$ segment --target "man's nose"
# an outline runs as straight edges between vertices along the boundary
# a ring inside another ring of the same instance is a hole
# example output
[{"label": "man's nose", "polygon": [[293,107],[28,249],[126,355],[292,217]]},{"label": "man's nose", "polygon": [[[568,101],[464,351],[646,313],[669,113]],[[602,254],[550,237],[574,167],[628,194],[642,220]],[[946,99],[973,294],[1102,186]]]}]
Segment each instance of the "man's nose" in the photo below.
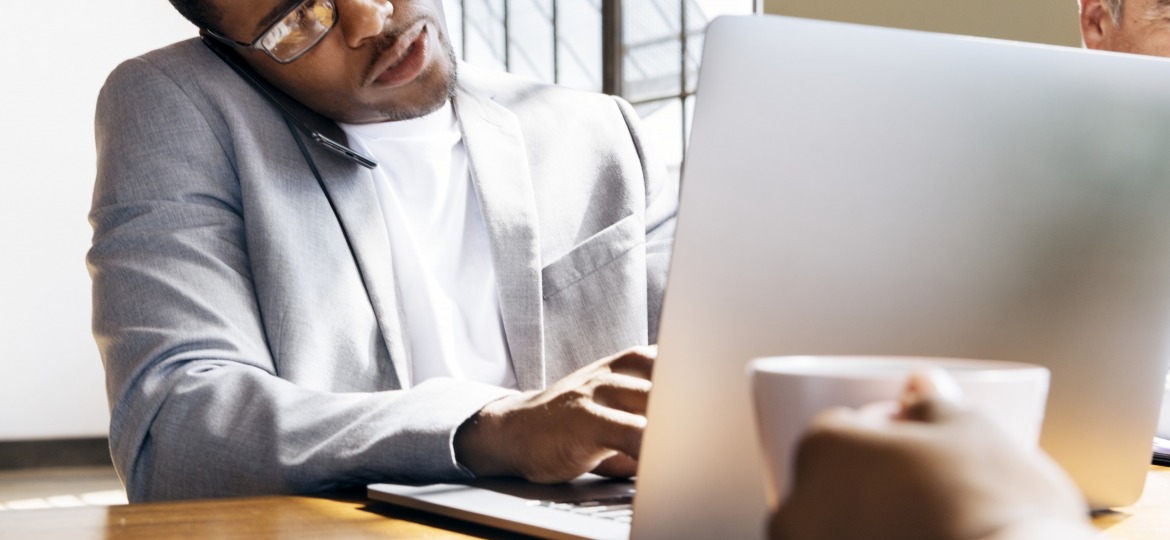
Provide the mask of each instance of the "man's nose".
[{"label": "man's nose", "polygon": [[360,47],[364,39],[380,36],[388,19],[394,14],[394,6],[392,0],[337,0],[339,24],[344,35],[347,45],[353,48]]}]

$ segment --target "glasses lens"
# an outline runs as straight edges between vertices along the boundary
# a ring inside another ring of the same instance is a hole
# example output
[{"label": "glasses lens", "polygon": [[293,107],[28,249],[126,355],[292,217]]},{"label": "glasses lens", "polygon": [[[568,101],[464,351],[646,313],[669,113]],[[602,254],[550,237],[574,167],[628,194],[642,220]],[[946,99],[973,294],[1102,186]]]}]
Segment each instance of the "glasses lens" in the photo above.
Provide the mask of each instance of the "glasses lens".
[{"label": "glasses lens", "polygon": [[287,62],[297,58],[321,40],[334,25],[336,12],[334,4],[331,0],[306,0],[269,29],[259,40],[258,47],[268,52],[278,61]]}]

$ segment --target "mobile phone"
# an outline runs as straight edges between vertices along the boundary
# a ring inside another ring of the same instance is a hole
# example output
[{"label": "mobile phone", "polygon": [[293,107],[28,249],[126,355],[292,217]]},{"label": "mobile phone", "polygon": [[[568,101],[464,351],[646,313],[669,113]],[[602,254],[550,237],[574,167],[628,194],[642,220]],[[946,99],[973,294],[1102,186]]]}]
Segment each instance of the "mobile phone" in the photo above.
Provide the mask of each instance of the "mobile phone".
[{"label": "mobile phone", "polygon": [[345,134],[337,124],[306,107],[266,81],[248,65],[236,52],[201,32],[201,39],[214,53],[278,109],[285,118],[314,141],[326,149],[371,170],[377,166],[376,161],[341,142],[346,140]]}]

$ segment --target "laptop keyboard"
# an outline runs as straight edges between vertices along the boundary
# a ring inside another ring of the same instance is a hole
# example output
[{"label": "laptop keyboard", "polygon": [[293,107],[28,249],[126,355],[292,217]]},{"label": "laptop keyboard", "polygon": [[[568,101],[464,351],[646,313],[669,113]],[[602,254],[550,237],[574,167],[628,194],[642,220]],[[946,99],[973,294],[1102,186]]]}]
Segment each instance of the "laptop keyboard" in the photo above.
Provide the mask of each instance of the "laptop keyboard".
[{"label": "laptop keyboard", "polygon": [[531,501],[532,506],[539,506],[603,519],[607,519],[623,523],[631,523],[633,511],[632,507],[634,494],[629,494],[609,497],[572,501]]}]

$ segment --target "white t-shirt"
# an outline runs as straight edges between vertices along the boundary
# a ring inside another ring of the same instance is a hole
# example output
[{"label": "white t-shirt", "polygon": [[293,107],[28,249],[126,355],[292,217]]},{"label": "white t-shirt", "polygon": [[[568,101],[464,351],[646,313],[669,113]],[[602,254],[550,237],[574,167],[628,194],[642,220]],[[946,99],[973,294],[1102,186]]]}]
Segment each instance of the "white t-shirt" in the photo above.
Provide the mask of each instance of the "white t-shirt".
[{"label": "white t-shirt", "polygon": [[486,229],[473,186],[466,152],[452,107],[449,102],[439,110],[423,117],[404,121],[341,126],[353,143],[371,153],[380,164],[373,172],[399,284],[414,385],[435,377],[450,377],[515,388],[516,381],[506,347],[496,287],[496,279]]}]

